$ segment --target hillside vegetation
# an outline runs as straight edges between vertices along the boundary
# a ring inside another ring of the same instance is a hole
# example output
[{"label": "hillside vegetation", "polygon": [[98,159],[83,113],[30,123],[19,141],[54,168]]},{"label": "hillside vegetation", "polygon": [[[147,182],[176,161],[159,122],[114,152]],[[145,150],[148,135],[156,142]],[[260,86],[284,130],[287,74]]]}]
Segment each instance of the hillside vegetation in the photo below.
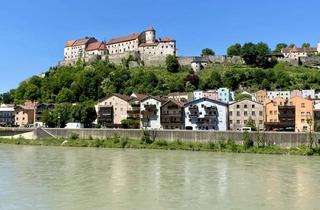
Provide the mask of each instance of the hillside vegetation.
[{"label": "hillside vegetation", "polygon": [[215,65],[209,68],[203,70],[199,73],[195,74],[189,69],[183,68],[178,72],[174,73],[170,72],[164,67],[140,67],[129,69],[123,66],[117,66],[103,61],[99,61],[89,65],[80,62],[74,66],[50,68],[43,78],[38,76],[34,76],[24,81],[15,89],[7,93],[1,95],[1,100],[6,103],[22,103],[27,100],[56,103],[69,103],[91,101],[96,101],[108,94],[113,93],[119,93],[128,95],[134,92],[156,95],[165,95],[171,92],[215,89],[222,87],[227,87],[237,91],[243,89],[254,91],[261,89],[271,90],[278,89],[288,90],[297,89],[318,89],[320,82],[320,73],[318,69],[312,69],[300,66],[294,66],[284,63],[279,63],[274,67],[269,69],[265,69],[243,65]]}]

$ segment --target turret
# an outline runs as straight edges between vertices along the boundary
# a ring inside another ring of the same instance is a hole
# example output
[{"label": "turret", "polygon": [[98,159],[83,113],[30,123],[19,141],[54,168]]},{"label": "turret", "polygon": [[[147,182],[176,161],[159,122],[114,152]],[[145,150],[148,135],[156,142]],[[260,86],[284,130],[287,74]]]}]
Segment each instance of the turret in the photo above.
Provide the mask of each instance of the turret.
[{"label": "turret", "polygon": [[156,32],[154,28],[153,27],[150,27],[146,30],[145,34],[146,32],[146,43],[154,43],[155,41],[156,36]]}]

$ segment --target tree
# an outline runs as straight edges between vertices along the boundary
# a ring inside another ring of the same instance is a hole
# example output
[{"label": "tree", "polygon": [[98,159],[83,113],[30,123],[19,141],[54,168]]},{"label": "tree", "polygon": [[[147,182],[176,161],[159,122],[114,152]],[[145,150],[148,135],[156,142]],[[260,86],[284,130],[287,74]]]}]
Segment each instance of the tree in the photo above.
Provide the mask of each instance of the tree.
[{"label": "tree", "polygon": [[266,43],[260,42],[256,44],[250,43],[245,43],[241,50],[241,56],[244,60],[247,65],[251,65],[264,68],[272,68],[277,62],[276,60],[272,59],[270,59],[270,49]]},{"label": "tree", "polygon": [[249,118],[246,124],[246,127],[252,127],[250,128],[254,131],[257,131],[257,128],[254,120],[250,117]]},{"label": "tree", "polygon": [[56,98],[56,102],[59,103],[70,103],[74,102],[75,98],[74,100],[74,95],[72,91],[71,90],[67,88],[63,88],[59,93]]},{"label": "tree", "polygon": [[235,44],[230,46],[227,50],[227,55],[230,56],[240,56],[241,54],[241,44],[237,43]]},{"label": "tree", "polygon": [[235,97],[236,101],[240,101],[246,99],[252,100],[252,96],[249,94],[245,93],[241,93],[241,94],[236,95],[236,99]]},{"label": "tree", "polygon": [[166,62],[167,70],[170,72],[174,73],[179,71],[180,65],[177,58],[176,57],[172,55],[168,55],[166,58]]},{"label": "tree", "polygon": [[275,48],[273,52],[276,53],[280,53],[283,48],[287,48],[289,46],[285,43],[278,43]]},{"label": "tree", "polygon": [[74,123],[75,122],[76,122],[84,124],[84,127],[89,128],[90,128],[97,117],[96,110],[95,112],[94,102],[92,101],[85,101],[87,102],[80,103],[73,106],[72,105],[71,112],[71,117]]},{"label": "tree", "polygon": [[202,56],[208,56],[213,55],[211,56],[215,55],[215,53],[212,49],[208,48],[204,48],[202,51],[201,57]]},{"label": "tree", "polygon": [[257,52],[255,44],[254,44],[250,42],[251,43],[245,43],[242,48],[241,51],[241,56],[244,60],[247,65],[254,65],[256,62]]},{"label": "tree", "polygon": [[289,48],[293,48],[297,46],[293,43],[292,42],[289,46]]},{"label": "tree", "polygon": [[310,43],[303,43],[302,46],[302,48],[310,48],[311,44],[310,46]]}]

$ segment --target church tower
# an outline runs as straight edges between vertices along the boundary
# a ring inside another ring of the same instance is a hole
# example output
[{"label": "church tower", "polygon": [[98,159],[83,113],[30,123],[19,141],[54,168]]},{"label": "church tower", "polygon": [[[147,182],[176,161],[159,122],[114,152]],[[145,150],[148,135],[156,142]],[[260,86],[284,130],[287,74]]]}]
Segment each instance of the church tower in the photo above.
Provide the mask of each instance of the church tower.
[{"label": "church tower", "polygon": [[154,43],[156,38],[156,32],[154,28],[153,27],[149,27],[146,31],[145,34],[146,32],[146,43]]}]

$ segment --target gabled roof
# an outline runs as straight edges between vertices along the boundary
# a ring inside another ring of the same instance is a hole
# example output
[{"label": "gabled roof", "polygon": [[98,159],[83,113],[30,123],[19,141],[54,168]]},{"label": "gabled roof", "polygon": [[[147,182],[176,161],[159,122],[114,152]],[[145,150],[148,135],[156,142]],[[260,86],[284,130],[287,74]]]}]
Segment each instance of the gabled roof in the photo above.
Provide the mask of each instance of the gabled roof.
[{"label": "gabled roof", "polygon": [[169,99],[168,101],[164,103],[161,107],[162,107],[169,103],[173,103],[177,105],[179,107],[184,107],[184,103],[180,101],[172,99]]},{"label": "gabled roof", "polygon": [[198,103],[203,101],[207,101],[217,104],[221,104],[219,105],[226,106],[227,108],[228,104],[227,103],[220,101],[207,98],[201,98],[196,100],[195,100],[185,103],[184,106],[185,107],[189,106],[191,104]]},{"label": "gabled roof", "polygon": [[[134,99],[136,99],[140,101],[146,97],[148,96],[143,94],[138,94],[134,93],[131,95],[131,100]],[[136,96],[133,96],[134,95]]]},{"label": "gabled roof", "polygon": [[107,46],[108,45],[124,42],[138,39],[141,33],[135,33],[133,34],[121,37],[115,38],[112,39],[107,42]]},{"label": "gabled roof", "polygon": [[33,106],[19,105],[18,104],[15,108],[15,109],[19,109],[20,108],[26,110],[35,110],[35,107]]},{"label": "gabled roof", "polygon": [[105,43],[100,41],[96,42],[94,42],[89,44],[86,49],[86,51],[102,50],[103,50],[107,49],[105,47]]},{"label": "gabled roof", "polygon": [[83,39],[75,40],[71,40],[66,42],[65,47],[71,47],[85,45],[91,40],[96,40],[95,38],[91,37],[86,37]]},{"label": "gabled roof", "polygon": [[160,102],[161,102],[161,98],[157,96],[154,96],[148,95],[142,99],[140,100],[143,101],[144,101],[150,98],[152,98]]},{"label": "gabled roof", "polygon": [[117,97],[123,100],[128,102],[131,98],[130,96],[123,95],[115,93],[111,94],[107,96],[106,96],[98,101],[101,102],[102,102],[113,96]]},{"label": "gabled roof", "polygon": [[158,42],[176,42],[176,40],[175,39],[167,38],[163,38],[158,40],[160,41]]}]

